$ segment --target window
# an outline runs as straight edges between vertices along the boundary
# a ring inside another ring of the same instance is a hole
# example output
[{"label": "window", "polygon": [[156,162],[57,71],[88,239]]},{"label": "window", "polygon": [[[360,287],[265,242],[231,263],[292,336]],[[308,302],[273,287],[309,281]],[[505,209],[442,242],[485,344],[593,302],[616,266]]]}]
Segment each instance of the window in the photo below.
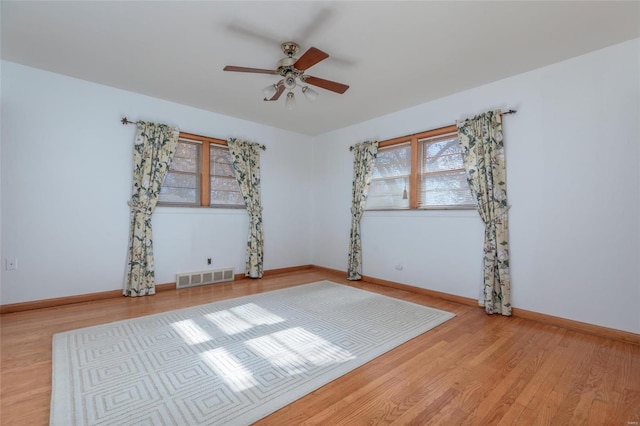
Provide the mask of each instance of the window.
[{"label": "window", "polygon": [[160,192],[158,205],[219,207],[228,208],[245,208],[244,201],[234,174],[232,159],[225,141],[191,134],[181,133],[175,154]]},{"label": "window", "polygon": [[417,142],[420,148],[420,184],[418,202],[419,208],[466,208],[475,207],[475,203],[468,185],[463,161],[461,148],[458,142],[457,133],[421,139]]},{"label": "window", "polygon": [[409,208],[408,189],[411,170],[411,147],[410,142],[390,146],[379,150],[375,162],[375,166],[367,197],[366,206],[367,209],[378,209]]},{"label": "window", "polygon": [[218,145],[210,144],[210,174],[210,205],[218,207],[244,207],[245,205],[237,180],[236,180],[232,162],[233,160],[228,148],[224,146]]},{"label": "window", "polygon": [[200,206],[199,176],[200,178],[200,157],[201,147],[200,143],[180,139],[177,148],[162,186],[158,202],[160,204],[175,204],[196,206]]},{"label": "window", "polygon": [[461,149],[458,143],[456,125],[381,142],[380,143],[365,209],[370,210],[397,209],[465,209],[475,208],[475,203],[467,183]]}]

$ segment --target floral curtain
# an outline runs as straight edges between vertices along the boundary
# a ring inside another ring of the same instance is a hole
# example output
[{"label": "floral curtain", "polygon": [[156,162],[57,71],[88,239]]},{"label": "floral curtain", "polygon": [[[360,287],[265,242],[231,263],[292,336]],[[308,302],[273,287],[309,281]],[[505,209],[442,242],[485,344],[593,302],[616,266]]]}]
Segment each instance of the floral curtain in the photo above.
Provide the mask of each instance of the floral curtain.
[{"label": "floral curtain", "polygon": [[507,202],[505,158],[504,150],[501,113],[497,109],[457,123],[459,142],[462,148],[467,178],[472,194],[476,198],[478,212],[485,225],[483,269],[484,300],[480,303],[488,314],[511,315],[508,222],[507,212],[509,208]]},{"label": "floral curtain", "polygon": [[155,294],[155,281],[152,236],[151,217],[157,203],[161,187],[176,149],[180,130],[162,124],[138,122],[134,145],[134,164],[132,198],[128,203],[130,207],[130,221],[129,248],[127,266],[127,276],[123,295],[132,297],[150,295]]},{"label": "floral curtain", "polygon": [[348,260],[347,278],[350,280],[360,280],[362,277],[362,255],[361,246],[360,223],[366,199],[374,168],[375,160],[378,150],[378,141],[367,141],[356,145],[353,150],[354,154],[353,169],[352,201],[351,212],[351,227]]},{"label": "floral curtain", "polygon": [[236,179],[240,187],[250,219],[246,255],[246,276],[253,278],[261,278],[263,274],[263,251],[264,247],[260,179],[260,156],[258,144],[248,142],[232,138],[228,140],[229,151],[233,158],[233,165]]}]

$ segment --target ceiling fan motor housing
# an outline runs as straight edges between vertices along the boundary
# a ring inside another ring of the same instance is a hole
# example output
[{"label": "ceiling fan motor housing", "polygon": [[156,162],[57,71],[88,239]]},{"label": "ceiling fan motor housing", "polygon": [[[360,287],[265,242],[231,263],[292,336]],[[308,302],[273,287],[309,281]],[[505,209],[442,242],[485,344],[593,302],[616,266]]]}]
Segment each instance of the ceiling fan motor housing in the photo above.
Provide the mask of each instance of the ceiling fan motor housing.
[{"label": "ceiling fan motor housing", "polygon": [[289,91],[296,87],[296,79],[302,76],[303,72],[296,69],[292,66],[296,63],[297,59],[292,57],[282,58],[278,63],[278,74],[284,77],[284,85]]},{"label": "ceiling fan motor housing", "polygon": [[[286,74],[286,72],[294,69],[293,66],[296,63],[297,59],[293,57],[285,57],[287,58],[283,58],[278,61],[278,70],[282,75]],[[284,73],[281,71],[285,69]]]},{"label": "ceiling fan motor housing", "polygon": [[291,42],[284,42],[281,46],[283,53],[288,56],[279,60],[277,70],[279,74],[285,78],[284,85],[289,89],[295,88],[296,83],[296,78],[298,78],[304,73],[294,68],[294,65],[299,59],[294,57],[299,51],[299,47],[297,43]]}]

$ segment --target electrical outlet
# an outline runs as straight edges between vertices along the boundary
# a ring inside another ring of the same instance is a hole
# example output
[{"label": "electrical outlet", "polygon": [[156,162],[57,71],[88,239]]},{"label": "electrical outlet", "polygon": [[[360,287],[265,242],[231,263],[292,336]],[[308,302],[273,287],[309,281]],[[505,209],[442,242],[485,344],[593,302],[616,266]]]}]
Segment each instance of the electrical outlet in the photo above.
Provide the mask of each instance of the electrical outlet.
[{"label": "electrical outlet", "polygon": [[17,258],[6,258],[6,270],[17,270],[18,266],[18,262]]}]

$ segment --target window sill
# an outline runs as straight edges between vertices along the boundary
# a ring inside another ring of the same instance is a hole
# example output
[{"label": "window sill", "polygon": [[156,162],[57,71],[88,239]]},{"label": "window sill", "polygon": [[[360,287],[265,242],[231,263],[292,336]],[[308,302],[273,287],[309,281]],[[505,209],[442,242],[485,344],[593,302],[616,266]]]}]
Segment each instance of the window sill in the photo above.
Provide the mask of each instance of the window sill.
[{"label": "window sill", "polygon": [[368,212],[375,211],[440,211],[444,210],[449,211],[475,211],[477,210],[475,206],[458,207],[454,206],[449,207],[445,206],[441,207],[417,208],[414,209],[410,208],[386,208],[368,209],[364,209],[365,212],[370,211]]},{"label": "window sill", "polygon": [[480,219],[476,209],[458,209],[399,209],[377,210],[364,210],[364,217],[400,217],[404,218],[411,217],[442,217],[453,218],[455,217]]},{"label": "window sill", "polygon": [[157,206],[153,214],[168,215],[186,214],[189,215],[246,215],[247,211],[245,207],[237,208],[207,207],[206,206]]}]

